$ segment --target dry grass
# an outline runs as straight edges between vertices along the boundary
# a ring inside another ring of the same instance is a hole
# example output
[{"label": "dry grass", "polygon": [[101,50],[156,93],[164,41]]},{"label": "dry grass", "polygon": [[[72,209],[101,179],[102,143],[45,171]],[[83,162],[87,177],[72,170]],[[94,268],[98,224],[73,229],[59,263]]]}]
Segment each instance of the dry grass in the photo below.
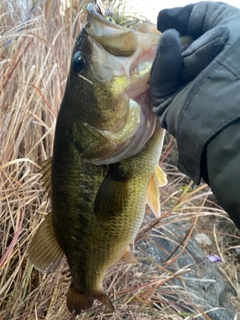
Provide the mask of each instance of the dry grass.
[{"label": "dry grass", "polygon": [[[0,114],[0,186],[1,190],[0,217],[0,319],[25,319],[70,319],[65,303],[65,297],[69,284],[68,266],[64,263],[54,274],[46,275],[39,274],[26,259],[26,249],[31,238],[40,222],[49,210],[49,202],[42,188],[39,171],[41,165],[52,153],[52,146],[55,123],[65,86],[72,46],[75,38],[81,27],[81,17],[80,8],[84,5],[72,0],[73,6],[65,11],[65,16],[59,14],[60,0],[38,1],[27,21],[23,24],[18,0],[10,2],[14,5],[10,11],[8,0],[2,0],[0,8]],[[176,259],[176,255],[170,256],[165,267],[152,262],[146,263],[148,258],[140,249],[136,249],[136,256],[139,261],[139,265],[119,265],[110,270],[105,282],[106,292],[114,302],[117,311],[114,315],[108,314],[101,306],[95,305],[93,309],[81,315],[80,319],[154,319],[169,320],[190,319],[202,312],[193,305],[191,314],[184,314],[180,306],[190,299],[188,293],[168,285],[168,281],[187,272],[186,268],[170,274],[167,267]],[[225,245],[224,237],[229,231],[207,230],[206,225],[197,223],[200,215],[213,218],[215,226],[219,218],[228,219],[222,210],[212,201],[209,189],[204,185],[197,188],[170,165],[166,166],[170,181],[167,187],[162,190],[162,206],[163,214],[160,220],[146,218],[145,223],[137,238],[151,238],[150,230],[166,226],[174,221],[189,220],[193,227],[186,231],[186,236],[179,245],[182,251],[195,230],[200,230],[211,235],[217,245],[211,251],[219,250],[227,265],[230,250],[223,249]],[[172,304],[163,297],[163,293],[171,294],[178,291],[182,299],[181,304]],[[174,143],[171,139],[163,154],[167,157]],[[230,246],[237,245],[239,240],[236,230],[229,239],[236,242]],[[232,275],[227,274],[232,283]],[[237,287],[235,279],[233,285]]]}]

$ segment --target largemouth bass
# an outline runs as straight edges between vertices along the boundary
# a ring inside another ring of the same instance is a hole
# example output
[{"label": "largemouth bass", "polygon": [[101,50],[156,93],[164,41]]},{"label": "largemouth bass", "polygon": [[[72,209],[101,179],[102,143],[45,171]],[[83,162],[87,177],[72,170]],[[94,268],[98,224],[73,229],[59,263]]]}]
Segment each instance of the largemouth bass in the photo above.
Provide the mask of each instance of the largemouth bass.
[{"label": "largemouth bass", "polygon": [[118,26],[104,18],[96,5],[88,4],[88,20],[77,39],[73,52],[71,66],[64,96],[58,116],[55,134],[53,156],[46,164],[43,169],[45,185],[51,197],[52,210],[40,226],[29,247],[29,259],[41,272],[51,272],[55,270],[63,256],[66,256],[72,278],[72,282],[67,295],[67,304],[70,312],[77,314],[91,307],[95,299],[103,303],[113,312],[113,304],[104,292],[102,283],[108,269],[122,260],[130,262],[135,261],[128,248],[136,236],[144,217],[146,201],[148,202],[156,215],[160,214],[159,193],[159,186],[166,184],[166,175],[158,165],[165,131],[156,124],[156,119],[150,108],[149,87],[150,70],[156,51],[159,35],[150,33],[146,34]]}]

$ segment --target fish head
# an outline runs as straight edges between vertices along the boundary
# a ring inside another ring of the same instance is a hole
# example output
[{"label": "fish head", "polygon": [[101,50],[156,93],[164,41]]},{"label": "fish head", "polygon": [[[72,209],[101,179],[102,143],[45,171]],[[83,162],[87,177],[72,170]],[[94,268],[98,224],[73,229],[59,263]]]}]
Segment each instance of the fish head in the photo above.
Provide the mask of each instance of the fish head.
[{"label": "fish head", "polygon": [[[67,85],[68,97],[68,103],[74,114],[73,121],[77,122],[76,127],[84,126],[85,136],[87,131],[91,137],[82,148],[85,152],[85,156],[88,161],[98,165],[113,163],[137,153],[153,134],[156,124],[156,118],[151,109],[150,103],[149,84],[151,66],[155,55],[160,34],[139,32],[116,24],[103,16],[100,9],[96,4],[90,3],[87,8],[87,21],[76,41],[72,56],[70,72]],[[101,144],[101,148],[95,147],[98,140]],[[91,148],[92,142],[95,146]]]}]

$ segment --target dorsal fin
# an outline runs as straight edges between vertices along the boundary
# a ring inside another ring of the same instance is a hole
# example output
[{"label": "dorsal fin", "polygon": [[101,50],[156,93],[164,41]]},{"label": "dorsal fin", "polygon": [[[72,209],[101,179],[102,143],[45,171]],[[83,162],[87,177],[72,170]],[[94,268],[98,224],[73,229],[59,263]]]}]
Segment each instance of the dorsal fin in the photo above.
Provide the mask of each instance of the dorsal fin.
[{"label": "dorsal fin", "polygon": [[46,188],[46,192],[48,193],[49,197],[51,197],[51,173],[52,159],[51,157],[44,161],[41,169],[40,172],[42,175],[43,186]]},{"label": "dorsal fin", "polygon": [[45,273],[52,272],[56,269],[64,255],[64,254],[56,238],[52,223],[52,213],[50,212],[43,221],[40,225],[29,246],[28,251],[28,257],[31,263],[40,271]]}]

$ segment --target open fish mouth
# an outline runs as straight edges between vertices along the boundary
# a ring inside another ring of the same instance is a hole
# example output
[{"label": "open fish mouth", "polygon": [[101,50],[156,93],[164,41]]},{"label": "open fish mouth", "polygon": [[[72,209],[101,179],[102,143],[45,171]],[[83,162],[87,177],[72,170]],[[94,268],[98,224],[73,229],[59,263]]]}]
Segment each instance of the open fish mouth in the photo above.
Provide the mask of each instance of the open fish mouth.
[{"label": "open fish mouth", "polygon": [[[105,83],[109,83],[113,94],[119,95],[122,104],[128,103],[128,114],[120,119],[120,116],[112,128],[99,128],[103,134],[115,147],[109,151],[95,157],[90,157],[89,161],[97,165],[114,163],[133,155],[139,152],[152,135],[156,126],[156,118],[151,109],[149,89],[150,72],[153,60],[155,56],[158,42],[160,34],[150,33],[144,33],[120,26],[106,19],[97,5],[90,3],[87,8],[87,22],[84,28],[88,36],[92,49],[92,58],[91,69],[93,77],[99,82]],[[117,110],[118,106],[110,106]]]},{"label": "open fish mouth", "polygon": [[[111,54],[115,68],[112,72],[111,76],[121,76],[126,75],[130,81],[128,90],[128,94],[132,99],[149,88],[149,81],[152,62],[155,56],[160,34],[151,34],[151,35],[126,28],[109,21],[103,16],[98,5],[91,3],[87,6],[87,24],[85,25],[85,29],[92,40],[95,40],[93,48],[100,45],[107,52]],[[95,72],[96,77],[104,81],[108,80],[103,69],[107,67],[103,62],[101,69],[100,66],[93,66],[96,68]]]}]

